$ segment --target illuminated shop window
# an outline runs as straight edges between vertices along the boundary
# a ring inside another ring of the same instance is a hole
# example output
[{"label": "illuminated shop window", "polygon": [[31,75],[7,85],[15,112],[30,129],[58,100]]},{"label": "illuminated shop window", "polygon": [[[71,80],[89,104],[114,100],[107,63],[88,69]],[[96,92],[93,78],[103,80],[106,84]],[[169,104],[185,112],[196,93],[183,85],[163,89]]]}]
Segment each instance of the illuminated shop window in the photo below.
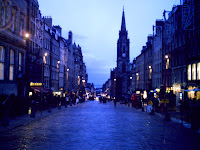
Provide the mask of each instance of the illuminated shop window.
[{"label": "illuminated shop window", "polygon": [[191,80],[191,65],[188,65],[187,76],[188,74],[188,80]]},{"label": "illuminated shop window", "polygon": [[4,80],[4,70],[5,56],[5,48],[2,46],[0,46],[0,80]]},{"label": "illuminated shop window", "polygon": [[192,80],[196,80],[196,64],[192,64]]},{"label": "illuminated shop window", "polygon": [[197,64],[197,80],[200,80],[200,62],[198,63]]}]

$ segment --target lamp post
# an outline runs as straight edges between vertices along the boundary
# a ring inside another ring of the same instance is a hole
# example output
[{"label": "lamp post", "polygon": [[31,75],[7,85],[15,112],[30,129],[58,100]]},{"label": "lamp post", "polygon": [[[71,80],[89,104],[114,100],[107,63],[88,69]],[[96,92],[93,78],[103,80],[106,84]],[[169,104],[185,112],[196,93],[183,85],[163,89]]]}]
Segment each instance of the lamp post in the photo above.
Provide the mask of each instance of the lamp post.
[{"label": "lamp post", "polygon": [[[69,68],[67,68],[67,91],[69,92],[69,82],[68,84],[69,80]],[[69,94],[70,93],[68,93],[68,94]]]},{"label": "lamp post", "polygon": [[[30,59],[31,57],[29,56],[30,52],[30,47],[29,49],[30,43],[30,35],[27,31],[24,36],[26,41],[27,46],[26,59],[26,70],[27,78],[26,89],[27,87],[26,91],[28,91],[25,93],[29,94],[27,96],[27,98],[31,98],[29,97],[30,93],[29,89],[30,87]],[[29,109],[30,113],[29,113],[31,118],[34,118],[35,116],[35,95],[32,95],[31,100],[31,104]]]},{"label": "lamp post", "polygon": [[58,109],[61,109],[60,98],[60,96],[59,93],[60,95],[59,90],[59,66],[60,68],[59,64],[60,66],[60,62],[59,59],[57,63],[58,77]]},{"label": "lamp post", "polygon": [[58,71],[58,93],[59,91],[59,73],[60,61],[58,59],[57,66],[58,70],[57,68]]},{"label": "lamp post", "polygon": [[137,86],[137,89],[139,89],[139,73],[136,73]]},{"label": "lamp post", "polygon": [[[46,63],[46,56],[49,54],[45,53],[44,53],[43,57],[42,66],[42,88],[44,88],[44,67]],[[42,113],[42,109],[43,109],[42,105],[44,104],[42,104],[43,102],[44,95],[43,97],[43,92],[41,89],[41,115]]]}]

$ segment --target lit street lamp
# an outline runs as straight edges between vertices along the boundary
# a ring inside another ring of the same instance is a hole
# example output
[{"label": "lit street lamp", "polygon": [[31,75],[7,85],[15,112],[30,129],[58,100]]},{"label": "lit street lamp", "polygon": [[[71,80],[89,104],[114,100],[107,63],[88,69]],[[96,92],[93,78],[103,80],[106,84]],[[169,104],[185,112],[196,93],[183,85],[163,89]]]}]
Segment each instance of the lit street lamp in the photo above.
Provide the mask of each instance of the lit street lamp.
[{"label": "lit street lamp", "polygon": [[[45,53],[44,53],[43,57],[42,66],[42,88],[44,88],[44,67],[46,63],[46,56],[49,54]],[[42,113],[42,107],[43,97],[44,99],[43,95],[43,91],[41,89],[41,115]]]},{"label": "lit street lamp", "polygon": [[[57,66],[58,70],[57,68],[58,72],[58,95],[60,94],[59,91],[60,90],[59,87],[59,66],[60,68],[59,64],[60,66],[60,61],[58,59],[57,64]],[[59,95],[58,97],[59,99],[58,105],[58,109],[61,109],[60,99]]]}]

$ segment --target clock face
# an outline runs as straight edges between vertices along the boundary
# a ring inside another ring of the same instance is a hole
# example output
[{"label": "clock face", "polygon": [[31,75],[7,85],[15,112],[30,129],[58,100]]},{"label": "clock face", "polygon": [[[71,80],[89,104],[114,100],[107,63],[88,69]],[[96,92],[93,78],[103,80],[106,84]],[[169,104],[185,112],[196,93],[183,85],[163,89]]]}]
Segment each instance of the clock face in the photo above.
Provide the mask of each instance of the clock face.
[{"label": "clock face", "polygon": [[121,55],[124,57],[126,57],[126,54],[124,53]]}]

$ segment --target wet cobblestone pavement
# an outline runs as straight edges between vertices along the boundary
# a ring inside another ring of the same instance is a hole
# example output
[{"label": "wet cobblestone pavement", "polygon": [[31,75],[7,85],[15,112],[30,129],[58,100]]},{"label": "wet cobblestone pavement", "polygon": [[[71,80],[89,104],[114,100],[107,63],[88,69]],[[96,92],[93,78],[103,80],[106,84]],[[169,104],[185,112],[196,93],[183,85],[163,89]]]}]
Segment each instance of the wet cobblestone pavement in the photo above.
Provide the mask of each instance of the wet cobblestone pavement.
[{"label": "wet cobblestone pavement", "polygon": [[81,149],[88,150],[98,149],[103,150],[111,149],[115,150],[128,149],[135,150],[139,149],[144,150],[148,149],[169,150],[191,150],[200,148],[200,135],[190,129],[185,128],[179,124],[174,122],[167,122],[162,118],[155,115],[151,116],[134,108],[118,104],[115,109],[113,102],[109,102],[105,104],[94,101],[90,101],[70,107],[69,107],[57,113],[35,120],[28,124],[1,133],[0,138],[0,150],[19,149],[23,149],[44,150],[48,149],[57,150],[67,149],[72,150],[77,150]]}]

